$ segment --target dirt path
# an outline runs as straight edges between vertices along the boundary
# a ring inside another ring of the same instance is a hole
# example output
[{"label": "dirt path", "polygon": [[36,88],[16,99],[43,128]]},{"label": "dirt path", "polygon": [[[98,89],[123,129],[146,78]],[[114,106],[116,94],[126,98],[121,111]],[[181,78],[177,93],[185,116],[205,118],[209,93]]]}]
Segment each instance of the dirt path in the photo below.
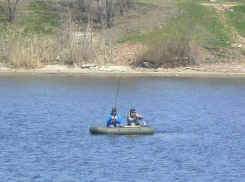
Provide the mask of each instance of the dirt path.
[{"label": "dirt path", "polygon": [[[203,4],[201,5],[207,6],[211,6],[216,9],[218,14],[219,14],[220,18],[225,25],[226,21],[226,20],[223,12],[225,11],[229,11],[234,12],[233,7],[237,5],[233,4]],[[231,26],[233,36],[235,37],[233,38],[236,38],[238,43],[234,43],[230,46],[234,47],[238,47],[244,50],[245,50],[245,38],[237,33],[237,31],[232,27]]]}]

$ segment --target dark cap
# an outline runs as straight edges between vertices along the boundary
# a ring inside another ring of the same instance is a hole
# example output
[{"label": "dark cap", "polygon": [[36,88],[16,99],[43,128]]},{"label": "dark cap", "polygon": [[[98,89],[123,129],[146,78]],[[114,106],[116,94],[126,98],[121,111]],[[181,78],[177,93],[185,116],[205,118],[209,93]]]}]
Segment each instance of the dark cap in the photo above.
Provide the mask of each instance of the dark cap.
[{"label": "dark cap", "polygon": [[133,113],[137,111],[134,109],[130,109],[130,113]]},{"label": "dark cap", "polygon": [[117,108],[115,107],[113,107],[112,110],[112,112],[117,112]]}]

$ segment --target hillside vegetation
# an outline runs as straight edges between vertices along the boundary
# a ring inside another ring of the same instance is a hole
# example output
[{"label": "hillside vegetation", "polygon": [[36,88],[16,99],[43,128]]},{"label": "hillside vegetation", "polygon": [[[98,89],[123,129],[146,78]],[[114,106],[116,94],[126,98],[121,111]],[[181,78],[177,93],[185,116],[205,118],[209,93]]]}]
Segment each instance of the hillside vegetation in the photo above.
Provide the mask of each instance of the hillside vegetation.
[{"label": "hillside vegetation", "polygon": [[[5,1],[0,1],[0,62],[1,66],[32,69],[44,66],[50,64],[64,64],[74,66],[80,66],[86,64],[95,64],[99,67],[105,65],[129,65],[133,67],[158,68],[162,67],[166,68],[183,67],[199,64],[210,64],[220,62],[245,62],[245,1],[219,0],[215,1],[177,0],[101,0],[97,1],[93,0],[76,0],[70,1],[42,0],[20,0],[16,5],[16,10],[14,7],[16,1],[12,0],[12,4],[9,4]],[[12,8],[11,17],[9,10],[10,6]]]}]

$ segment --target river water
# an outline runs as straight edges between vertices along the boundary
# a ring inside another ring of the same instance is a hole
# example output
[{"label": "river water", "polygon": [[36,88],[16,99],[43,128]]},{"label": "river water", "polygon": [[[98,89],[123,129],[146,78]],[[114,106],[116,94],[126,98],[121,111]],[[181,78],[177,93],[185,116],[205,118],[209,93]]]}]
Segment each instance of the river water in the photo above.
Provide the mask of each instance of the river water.
[{"label": "river water", "polygon": [[104,77],[56,75],[47,75],[45,76],[0,76],[0,181],[94,181],[194,181],[245,181],[245,79],[235,78],[173,78],[141,77],[121,77],[120,84],[116,105],[125,125],[129,109],[135,108],[145,121],[155,129],[155,134],[151,136],[113,136],[91,135],[88,129],[93,124],[106,126],[106,116],[115,104],[119,79],[118,77]]}]

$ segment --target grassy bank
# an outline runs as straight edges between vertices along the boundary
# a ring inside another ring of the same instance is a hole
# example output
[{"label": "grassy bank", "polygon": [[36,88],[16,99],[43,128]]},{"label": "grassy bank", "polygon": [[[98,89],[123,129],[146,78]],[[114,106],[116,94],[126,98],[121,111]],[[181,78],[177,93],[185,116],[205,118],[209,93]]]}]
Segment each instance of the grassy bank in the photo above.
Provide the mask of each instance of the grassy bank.
[{"label": "grassy bank", "polygon": [[[176,15],[167,21],[167,26],[155,30],[147,34],[141,35],[130,35],[120,41],[120,43],[128,42],[140,42],[148,45],[147,50],[141,55],[139,57],[135,64],[144,66],[146,64],[151,67],[157,67],[161,66],[170,67],[187,66],[193,64],[198,64],[231,61],[244,61],[244,55],[245,45],[244,43],[245,21],[244,17],[245,3],[242,2],[229,4],[229,1],[225,1],[212,3],[212,2],[205,3],[202,1],[175,1],[174,5],[179,8]],[[235,31],[237,35],[233,35]],[[224,4],[225,8],[221,5]]]},{"label": "grassy bank", "polygon": [[[245,50],[245,2],[241,1],[233,2],[227,0],[211,2],[207,1],[178,0],[172,1],[156,0],[156,1],[147,0],[135,1],[134,9],[115,21],[119,22],[109,29],[101,28],[96,28],[96,23],[83,19],[77,19],[81,12],[72,5],[58,4],[51,1],[36,1],[38,2],[27,1],[19,5],[14,21],[8,22],[4,13],[0,14],[0,61],[3,65],[13,67],[33,68],[40,67],[47,64],[60,64],[79,65],[91,63],[95,63],[99,66],[109,64],[122,64],[153,68],[164,67],[168,68],[208,63],[240,61],[244,62]],[[145,18],[152,13],[158,16],[166,16],[161,26],[147,26],[147,22],[143,28],[133,23],[136,19]],[[124,22],[131,25],[127,29],[122,26]],[[137,31],[142,28],[145,31]],[[128,48],[130,44],[130,51]]]},{"label": "grassy bank", "polygon": [[18,12],[15,17],[14,21],[9,22],[2,14],[1,18],[2,20],[0,24],[0,61],[8,66],[14,67],[35,68],[39,66],[42,62],[44,63],[49,61],[52,56],[51,53],[52,52],[51,48],[45,46],[51,45],[47,42],[55,41],[55,35],[56,31],[59,27],[58,25],[59,21],[53,14],[52,16],[51,10],[46,3],[38,2],[32,3],[26,2],[18,6]]}]

